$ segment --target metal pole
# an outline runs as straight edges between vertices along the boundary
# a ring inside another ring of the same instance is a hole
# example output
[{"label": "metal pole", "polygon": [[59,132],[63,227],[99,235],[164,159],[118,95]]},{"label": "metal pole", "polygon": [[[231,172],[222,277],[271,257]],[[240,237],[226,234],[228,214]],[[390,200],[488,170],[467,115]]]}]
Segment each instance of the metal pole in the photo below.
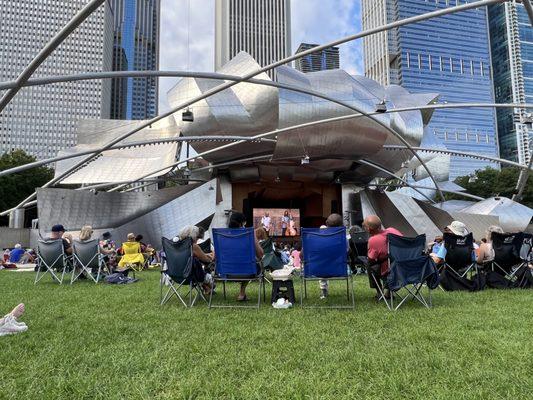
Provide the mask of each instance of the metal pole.
[{"label": "metal pole", "polygon": [[[407,187],[421,189],[425,189],[435,191],[435,188],[426,186],[414,185],[409,186],[400,184],[368,184],[367,187]],[[445,193],[449,193],[458,195],[462,196],[476,200],[481,201],[485,200],[485,198],[477,196],[464,192],[445,190],[447,189],[442,189]]]},{"label": "metal pole", "polygon": [[[218,93],[235,85],[240,82],[247,81],[255,76],[310,54],[316,53],[328,48],[384,31],[410,24],[427,20],[433,18],[497,3],[502,3],[509,0],[484,0],[476,2],[469,3],[458,6],[443,9],[394,22],[383,26],[367,30],[311,49],[294,55],[268,65],[245,75],[239,81],[227,82],[207,91],[203,94],[195,97],[181,104],[168,112],[154,118],[141,125],[129,132],[109,142],[93,154],[85,158],[70,168],[62,174],[43,185],[43,188],[49,187],[62,180],[80,167],[93,159],[107,149],[145,128],[195,103]],[[401,135],[378,120],[367,115],[370,118],[387,129],[409,148],[412,147]],[[432,173],[419,155],[414,151],[412,151],[413,155],[417,158],[437,187],[437,184]],[[35,193],[22,201],[16,208],[22,207],[29,201],[35,198]],[[444,194],[438,190],[439,196],[444,200]]]},{"label": "metal pole", "polygon": [[[389,109],[383,113],[379,112],[368,113],[370,115],[375,115],[400,112],[430,110],[462,108],[533,108],[533,104],[520,103],[447,103],[445,104],[432,104],[424,106]],[[253,138],[242,136],[225,136],[216,135],[212,136],[196,136],[161,139],[155,141],[143,141],[131,142],[112,146],[109,150],[119,149],[150,144],[156,144],[180,142],[225,141],[262,141],[277,142],[273,139],[259,138]],[[97,150],[88,150],[78,153],[65,155],[33,162],[9,169],[0,171],[0,177],[64,160],[79,157],[85,155],[92,154]],[[359,113],[345,116],[315,121],[305,126],[312,126],[320,124],[364,117]],[[509,164],[522,169],[527,167],[504,159],[487,157],[470,153],[463,153],[466,155],[477,158],[492,160],[496,162]],[[391,145],[383,147],[388,148],[409,149],[404,146],[395,146]],[[462,155],[462,152],[448,153],[454,155]],[[276,134],[282,131],[272,131],[272,134]],[[427,150],[425,149],[412,147],[416,150]],[[272,83],[277,85],[277,83],[269,81],[263,81]],[[293,129],[293,126],[286,129]]]},{"label": "metal pole", "polygon": [[67,25],[65,25],[61,31],[57,33],[30,63],[16,79],[16,87],[13,88],[7,91],[0,100],[0,113],[18,93],[22,86],[33,74],[36,70],[61,43],[84,21],[98,8],[103,4],[105,0],[92,0],[71,19]]}]

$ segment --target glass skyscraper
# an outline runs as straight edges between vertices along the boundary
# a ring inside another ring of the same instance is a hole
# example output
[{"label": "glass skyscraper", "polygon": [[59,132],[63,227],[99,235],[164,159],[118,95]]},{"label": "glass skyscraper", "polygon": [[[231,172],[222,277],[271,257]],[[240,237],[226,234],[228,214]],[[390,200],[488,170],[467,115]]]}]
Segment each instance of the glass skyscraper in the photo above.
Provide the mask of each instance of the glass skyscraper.
[{"label": "glass skyscraper", "polygon": [[[113,70],[118,71],[132,71],[159,70],[159,37],[160,15],[160,0],[112,0],[114,15],[114,41]],[[111,118],[133,120],[154,118],[158,112],[158,78],[123,78],[112,80],[112,95]]]},{"label": "glass skyscraper", "polygon": [[[295,61],[295,68],[300,71],[305,73],[321,71],[340,68],[340,56],[338,47],[330,47],[319,52],[310,54]],[[319,46],[316,44],[301,43],[296,52],[297,54]]]},{"label": "glass skyscraper", "polygon": [[[508,3],[489,6],[489,22],[494,73],[494,84],[496,103],[533,103],[533,30],[526,11],[523,5],[514,1]],[[529,141],[533,134],[530,123],[526,123],[531,117],[524,109],[497,109],[500,154],[504,158],[522,163],[528,163],[531,156],[529,145]]]},{"label": "glass skyscraper", "polygon": [[[365,74],[383,84],[397,84],[412,92],[439,93],[441,102],[458,103],[470,102],[491,103],[494,99],[486,7],[449,15],[405,26],[364,40]],[[426,132],[426,140],[443,144],[450,150],[473,152],[494,156],[498,154],[496,115],[494,109],[457,109],[439,110],[435,112]],[[363,0],[363,29],[368,29],[388,23],[460,4],[465,4],[466,0]],[[451,180],[493,164],[467,158],[452,157],[450,176]]]}]

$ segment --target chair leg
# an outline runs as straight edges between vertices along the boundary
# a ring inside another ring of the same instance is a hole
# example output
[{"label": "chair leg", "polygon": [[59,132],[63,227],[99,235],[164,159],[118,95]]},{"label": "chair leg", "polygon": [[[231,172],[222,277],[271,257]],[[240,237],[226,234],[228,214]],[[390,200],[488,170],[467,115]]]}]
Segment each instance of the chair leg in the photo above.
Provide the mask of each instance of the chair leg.
[{"label": "chair leg", "polygon": [[225,301],[226,299],[226,283],[227,282],[223,281],[223,295]]},{"label": "chair leg", "polygon": [[304,289],[304,278],[302,275],[300,282],[300,306],[303,307]]}]

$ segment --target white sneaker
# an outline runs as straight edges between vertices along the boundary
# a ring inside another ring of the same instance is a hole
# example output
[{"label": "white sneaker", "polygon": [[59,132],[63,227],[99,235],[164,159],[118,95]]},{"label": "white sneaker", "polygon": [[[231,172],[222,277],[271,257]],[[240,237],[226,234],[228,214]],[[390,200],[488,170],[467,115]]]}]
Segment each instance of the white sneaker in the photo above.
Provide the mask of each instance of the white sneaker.
[{"label": "white sneaker", "polygon": [[4,316],[4,321],[11,321],[14,325],[21,326],[25,326],[27,325],[23,322],[18,321],[12,314],[6,314],[8,315]]},{"label": "white sneaker", "polygon": [[15,323],[17,322],[12,318],[6,318],[3,323],[0,327],[0,336],[4,336],[7,335],[20,333],[25,331],[29,328],[25,325],[22,326]]}]

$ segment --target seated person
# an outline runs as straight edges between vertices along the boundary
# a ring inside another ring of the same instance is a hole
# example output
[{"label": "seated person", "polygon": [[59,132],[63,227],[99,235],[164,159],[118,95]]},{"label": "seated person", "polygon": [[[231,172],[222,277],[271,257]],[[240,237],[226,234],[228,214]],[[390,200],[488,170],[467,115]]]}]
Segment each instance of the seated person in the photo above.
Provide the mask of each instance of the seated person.
[{"label": "seated person", "polygon": [[387,277],[389,273],[388,252],[388,245],[387,234],[394,234],[399,236],[403,236],[401,232],[396,229],[391,227],[384,229],[380,218],[375,215],[366,217],[363,224],[364,229],[369,233],[368,248],[368,270],[370,287],[375,288],[377,292],[376,298],[381,298],[380,287],[384,287],[384,297],[390,298],[390,292],[387,286]]},{"label": "seated person", "polygon": [[129,233],[127,236],[127,242],[123,243],[122,247],[123,255],[120,260],[118,264],[119,268],[126,270],[130,266],[136,264],[142,266],[144,263],[144,256],[142,255],[140,243],[135,240],[136,237],[134,233]]},{"label": "seated person", "polygon": [[[228,228],[235,229],[244,228],[246,225],[246,219],[243,213],[237,212],[233,212],[230,217],[228,224]],[[256,259],[261,260],[264,255],[264,252],[259,242],[257,237],[255,237],[255,247]],[[246,289],[248,282],[242,282],[241,285],[240,292],[238,296],[237,301],[246,301],[247,299],[246,293]]]},{"label": "seated person", "polygon": [[201,283],[205,294],[209,295],[213,287],[213,279],[210,273],[206,273],[203,267],[203,264],[210,264],[214,259],[214,255],[211,253],[205,253],[198,244],[198,241],[203,233],[199,227],[195,226],[187,226],[181,230],[178,236],[172,240],[176,242],[190,237],[192,241],[193,259],[193,266],[192,272],[193,276],[197,282]]},{"label": "seated person", "polygon": [[112,236],[110,232],[104,232],[102,235],[102,240],[100,240],[100,246],[103,251],[105,255],[104,257],[104,261],[107,265],[110,272],[116,267],[117,263],[117,254],[116,243],[112,240]]},{"label": "seated person", "polygon": [[301,267],[301,244],[297,242],[294,246],[294,248],[291,253],[292,264],[295,268],[300,269]]},{"label": "seated person", "polygon": [[65,229],[62,224],[58,224],[53,226],[51,230],[51,234],[47,240],[56,240],[61,239],[63,243],[63,245],[64,251],[66,255],[72,255],[73,249],[72,251],[71,241],[67,240],[65,236]]},{"label": "seated person", "polygon": [[497,233],[505,233],[501,227],[495,225],[491,225],[488,229],[486,233],[486,239],[480,245],[477,253],[476,260],[477,264],[482,265],[486,263],[490,262],[494,260],[495,255],[492,243],[492,233],[496,232]]},{"label": "seated person", "polygon": [[16,244],[14,248],[10,253],[9,262],[12,263],[16,264],[20,262],[25,253],[25,251],[20,244]]},{"label": "seated person", "polygon": [[[465,224],[459,221],[453,221],[451,224],[444,228],[444,233],[451,233],[458,236],[466,236],[469,232]],[[446,246],[442,242],[442,245],[437,248],[437,252],[430,253],[430,256],[437,265],[441,265],[444,263],[447,252]]]}]

